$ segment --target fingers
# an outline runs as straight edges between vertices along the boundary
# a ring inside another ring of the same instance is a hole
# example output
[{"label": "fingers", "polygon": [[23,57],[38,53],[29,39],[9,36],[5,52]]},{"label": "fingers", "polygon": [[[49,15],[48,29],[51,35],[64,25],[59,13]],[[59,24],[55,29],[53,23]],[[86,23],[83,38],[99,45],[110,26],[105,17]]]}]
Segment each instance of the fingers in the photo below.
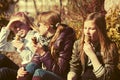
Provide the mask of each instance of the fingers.
[{"label": "fingers", "polygon": [[28,73],[29,72],[25,71],[24,67],[23,67],[19,68],[19,69],[17,73],[17,76],[20,77],[22,77]]},{"label": "fingers", "polygon": [[24,48],[24,43],[19,40],[14,40],[11,42],[13,46],[20,50]]},{"label": "fingers", "polygon": [[20,35],[16,35],[14,39],[18,41],[20,41],[21,36]]},{"label": "fingers", "polygon": [[32,40],[33,46],[37,48],[37,47],[41,48],[43,46],[38,42],[36,37],[33,37]]},{"label": "fingers", "polygon": [[90,43],[91,41],[90,36],[86,35],[85,36],[85,40],[84,38],[85,43]]},{"label": "fingers", "polygon": [[36,37],[33,37],[32,40],[33,44],[37,45],[38,42],[37,41]]}]

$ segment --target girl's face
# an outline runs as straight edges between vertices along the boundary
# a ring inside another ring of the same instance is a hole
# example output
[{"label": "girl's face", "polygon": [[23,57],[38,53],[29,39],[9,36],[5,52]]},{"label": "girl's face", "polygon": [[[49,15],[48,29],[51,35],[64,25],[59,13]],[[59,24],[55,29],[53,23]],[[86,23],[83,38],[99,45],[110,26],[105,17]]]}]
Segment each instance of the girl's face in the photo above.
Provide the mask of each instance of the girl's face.
[{"label": "girl's face", "polygon": [[10,29],[14,32],[15,36],[17,34],[21,36],[21,37],[25,37],[27,33],[30,29],[30,27],[26,24],[22,22],[18,21],[17,21],[15,22],[14,23],[14,24],[12,28]]},{"label": "girl's face", "polygon": [[93,20],[86,20],[84,23],[84,35],[89,37],[92,43],[96,42],[97,40],[98,42],[98,34],[96,29],[96,25],[95,25]]},{"label": "girl's face", "polygon": [[48,31],[49,27],[49,25],[42,23],[38,23],[39,31],[40,31],[40,35],[46,35]]}]

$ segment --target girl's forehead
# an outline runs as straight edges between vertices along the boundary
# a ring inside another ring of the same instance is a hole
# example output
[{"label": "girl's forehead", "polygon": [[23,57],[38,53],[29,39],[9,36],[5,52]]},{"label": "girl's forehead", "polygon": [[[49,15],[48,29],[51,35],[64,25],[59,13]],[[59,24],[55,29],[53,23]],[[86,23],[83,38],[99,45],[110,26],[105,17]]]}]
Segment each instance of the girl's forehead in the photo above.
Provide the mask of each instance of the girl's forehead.
[{"label": "girl's forehead", "polygon": [[24,22],[18,21],[14,24],[15,29],[17,27],[21,28],[22,27],[24,26],[22,25],[26,25]]},{"label": "girl's forehead", "polygon": [[93,25],[95,25],[94,21],[92,20],[88,20],[84,22],[84,26]]},{"label": "girl's forehead", "polygon": [[94,20],[85,20],[84,23],[94,23]]},{"label": "girl's forehead", "polygon": [[24,22],[19,21],[15,21],[14,25],[15,23],[15,25],[24,24]]}]

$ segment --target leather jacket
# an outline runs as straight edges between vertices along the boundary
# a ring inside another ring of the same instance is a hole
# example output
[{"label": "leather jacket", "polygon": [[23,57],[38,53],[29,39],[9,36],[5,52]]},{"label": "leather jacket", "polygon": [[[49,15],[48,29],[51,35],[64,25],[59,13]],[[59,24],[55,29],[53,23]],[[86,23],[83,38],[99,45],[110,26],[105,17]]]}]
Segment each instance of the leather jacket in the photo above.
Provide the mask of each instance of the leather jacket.
[{"label": "leather jacket", "polygon": [[[41,63],[40,62],[43,63],[46,68],[46,70],[48,70],[57,74],[63,78],[66,78],[67,76],[68,71],[69,73],[69,62],[71,58],[73,45],[76,38],[75,33],[73,29],[65,25],[64,25],[65,27],[55,42],[54,45],[57,50],[58,60],[56,63],[53,58],[53,56],[52,58],[49,48],[46,52],[45,55],[41,56],[36,60],[38,60],[39,59],[39,61],[38,61],[37,62]],[[35,57],[33,58],[35,61],[36,59],[34,59]]]},{"label": "leather jacket", "polygon": [[[108,54],[109,52],[113,55],[105,55],[104,59],[102,56],[98,55],[97,56],[100,63],[101,63],[105,70],[104,73],[98,73],[102,76],[96,77],[96,75],[94,73],[94,71],[91,71],[93,72],[88,75],[94,74],[96,78],[95,80],[117,80],[116,75],[117,74],[115,74],[118,69],[117,66],[119,60],[118,59],[118,52],[115,44],[113,43],[111,43],[109,48],[111,51],[108,50]],[[81,65],[80,55],[79,57],[80,53],[80,48],[79,43],[80,45],[80,40],[76,40],[78,41],[75,41],[73,51],[72,58],[70,62],[70,72],[75,72],[77,75],[73,77],[79,77],[79,79],[74,78],[77,80],[79,80],[81,77],[83,73],[84,75],[84,73],[87,69],[88,68],[87,65],[88,65],[86,61],[84,65],[82,63]],[[85,60],[88,61],[88,59],[86,56]],[[100,47],[97,49],[100,50]],[[89,79],[92,80],[94,79]],[[89,80],[88,78],[87,80]]]}]

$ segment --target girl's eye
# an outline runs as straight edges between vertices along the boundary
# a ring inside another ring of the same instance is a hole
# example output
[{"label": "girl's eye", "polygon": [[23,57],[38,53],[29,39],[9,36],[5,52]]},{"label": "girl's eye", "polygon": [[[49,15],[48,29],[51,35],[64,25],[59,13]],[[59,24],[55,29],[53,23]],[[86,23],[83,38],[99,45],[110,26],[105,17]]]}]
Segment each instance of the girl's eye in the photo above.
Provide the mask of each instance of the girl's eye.
[{"label": "girl's eye", "polygon": [[91,28],[91,30],[95,30],[97,28]]},{"label": "girl's eye", "polygon": [[15,26],[14,29],[17,29],[17,26]]},{"label": "girl's eye", "polygon": [[14,29],[15,31],[18,27],[18,25],[14,25],[13,31]]},{"label": "girl's eye", "polygon": [[87,29],[87,27],[84,27],[84,29]]}]

